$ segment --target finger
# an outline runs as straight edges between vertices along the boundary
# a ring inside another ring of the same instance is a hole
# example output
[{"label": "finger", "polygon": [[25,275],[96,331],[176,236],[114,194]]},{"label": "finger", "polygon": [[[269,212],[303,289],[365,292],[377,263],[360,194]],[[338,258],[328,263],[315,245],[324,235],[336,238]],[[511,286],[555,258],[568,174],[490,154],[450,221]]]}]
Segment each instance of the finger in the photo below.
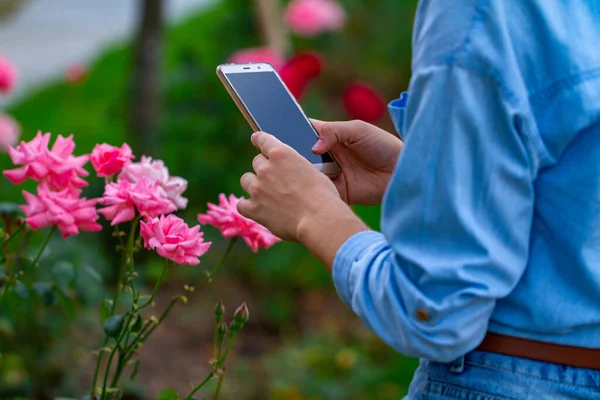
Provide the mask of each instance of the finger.
[{"label": "finger", "polygon": [[312,124],[319,135],[319,138],[311,150],[316,154],[323,154],[330,150],[338,143],[355,142],[361,139],[364,135],[368,124],[361,120],[346,121],[326,122],[314,119],[311,119]]},{"label": "finger", "polygon": [[256,132],[252,134],[251,139],[252,142],[268,159],[273,150],[279,147],[285,146],[283,143],[273,136],[267,133],[263,132]]},{"label": "finger", "polygon": [[243,174],[240,179],[240,183],[243,189],[252,196],[253,190],[256,184],[257,180],[257,179],[256,175],[250,172]]},{"label": "finger", "polygon": [[252,199],[241,199],[237,204],[237,209],[239,213],[243,216],[247,218],[252,218],[254,210],[254,203],[253,205]]},{"label": "finger", "polygon": [[253,170],[257,173],[255,174],[259,174],[259,170],[263,170],[266,166],[268,162],[268,160],[263,154],[259,154],[253,159],[252,164]]}]

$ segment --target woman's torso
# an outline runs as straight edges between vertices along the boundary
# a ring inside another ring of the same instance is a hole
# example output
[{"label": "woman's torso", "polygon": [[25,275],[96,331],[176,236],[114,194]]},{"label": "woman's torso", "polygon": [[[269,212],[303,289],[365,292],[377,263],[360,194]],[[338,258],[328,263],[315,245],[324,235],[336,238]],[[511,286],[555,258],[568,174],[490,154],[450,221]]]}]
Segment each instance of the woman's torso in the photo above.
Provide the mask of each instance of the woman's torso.
[{"label": "woman's torso", "polygon": [[[445,57],[449,50],[458,43],[468,50],[457,56],[474,69],[479,69],[505,86],[505,90],[521,100],[522,118],[514,121],[520,133],[533,137],[536,168],[534,209],[527,266],[518,284],[508,296],[498,300],[489,324],[489,331],[574,346],[600,347],[600,0],[423,0],[420,4],[415,23],[413,65]],[[427,35],[426,40],[421,40],[420,35]]]}]

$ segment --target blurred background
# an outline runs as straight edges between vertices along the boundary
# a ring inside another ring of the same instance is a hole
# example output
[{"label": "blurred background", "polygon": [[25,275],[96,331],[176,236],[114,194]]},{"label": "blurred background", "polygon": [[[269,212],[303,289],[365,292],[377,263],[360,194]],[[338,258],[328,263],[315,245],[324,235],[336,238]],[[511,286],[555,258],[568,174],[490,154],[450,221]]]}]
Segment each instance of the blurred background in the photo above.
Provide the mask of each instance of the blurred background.
[{"label": "blurred background", "polygon": [[[215,75],[216,65],[230,61],[269,61],[276,65],[309,116],[325,120],[363,119],[394,131],[384,106],[407,88],[410,75],[411,26],[417,0],[328,0],[329,14],[296,9],[301,1],[263,0],[0,0],[0,55],[14,62],[19,75],[17,88],[8,96],[0,97],[0,114],[8,115],[19,123],[21,139],[30,140],[38,130],[66,135],[74,133],[78,154],[89,153],[96,143],[131,144],[135,154],[163,159],[172,174],[188,179],[188,208],[178,214],[191,224],[221,192],[243,195],[238,178],[250,168],[255,151],[249,140],[251,130]],[[230,360],[222,399],[399,399],[405,394],[417,362],[399,355],[370,333],[337,297],[329,274],[310,253],[297,244],[283,243],[256,255],[240,244],[211,286],[202,286],[160,327],[141,352],[142,363],[135,383],[129,383],[127,398],[154,399],[158,390],[170,386],[184,393],[209,370],[214,304],[222,298],[229,313],[243,300],[249,303],[251,318],[235,346]],[[25,292],[22,302],[0,313],[0,399],[53,399],[60,396],[80,397],[89,386],[95,357],[89,351],[100,346],[101,334],[96,310],[114,283],[117,257],[108,229],[101,235],[82,234],[65,241],[55,237],[35,274],[37,280],[64,278],[74,301]],[[217,250],[208,253],[197,268],[179,268],[172,274],[157,302],[164,304],[182,285],[201,281],[227,245],[216,230],[204,229],[207,238],[214,241]],[[23,202],[21,192],[27,185],[16,187],[1,177],[0,201]],[[142,278],[152,285],[161,268],[160,260],[149,257],[142,259]],[[376,230],[379,226],[379,207],[356,207],[356,211]],[[93,180],[85,196],[101,197],[104,182]],[[0,169],[12,167],[9,158],[0,148]]]}]

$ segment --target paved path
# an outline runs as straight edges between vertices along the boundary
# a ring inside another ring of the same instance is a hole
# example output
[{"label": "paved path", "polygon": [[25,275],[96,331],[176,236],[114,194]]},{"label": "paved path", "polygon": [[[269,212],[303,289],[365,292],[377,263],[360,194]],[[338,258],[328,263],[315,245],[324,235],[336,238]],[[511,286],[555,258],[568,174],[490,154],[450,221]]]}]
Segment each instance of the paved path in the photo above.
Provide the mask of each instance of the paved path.
[{"label": "paved path", "polygon": [[[14,93],[5,102],[15,99],[49,79],[62,75],[67,67],[74,63],[90,61],[112,43],[130,36],[136,23],[138,0],[29,0],[16,14],[7,20],[0,22],[0,53],[10,58],[18,67],[20,74],[19,84]],[[165,0],[167,7],[167,15],[170,22],[184,17],[192,12],[217,0]]]}]

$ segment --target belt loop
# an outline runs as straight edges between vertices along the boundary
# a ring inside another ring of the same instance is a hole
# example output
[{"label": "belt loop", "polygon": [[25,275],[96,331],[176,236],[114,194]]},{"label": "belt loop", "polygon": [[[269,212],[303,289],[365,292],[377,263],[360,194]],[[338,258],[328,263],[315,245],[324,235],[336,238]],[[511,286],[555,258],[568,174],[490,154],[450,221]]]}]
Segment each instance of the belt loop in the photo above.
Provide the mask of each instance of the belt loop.
[{"label": "belt loop", "polygon": [[449,371],[452,373],[461,374],[464,370],[464,364],[465,358],[466,357],[462,356],[448,364]]}]

